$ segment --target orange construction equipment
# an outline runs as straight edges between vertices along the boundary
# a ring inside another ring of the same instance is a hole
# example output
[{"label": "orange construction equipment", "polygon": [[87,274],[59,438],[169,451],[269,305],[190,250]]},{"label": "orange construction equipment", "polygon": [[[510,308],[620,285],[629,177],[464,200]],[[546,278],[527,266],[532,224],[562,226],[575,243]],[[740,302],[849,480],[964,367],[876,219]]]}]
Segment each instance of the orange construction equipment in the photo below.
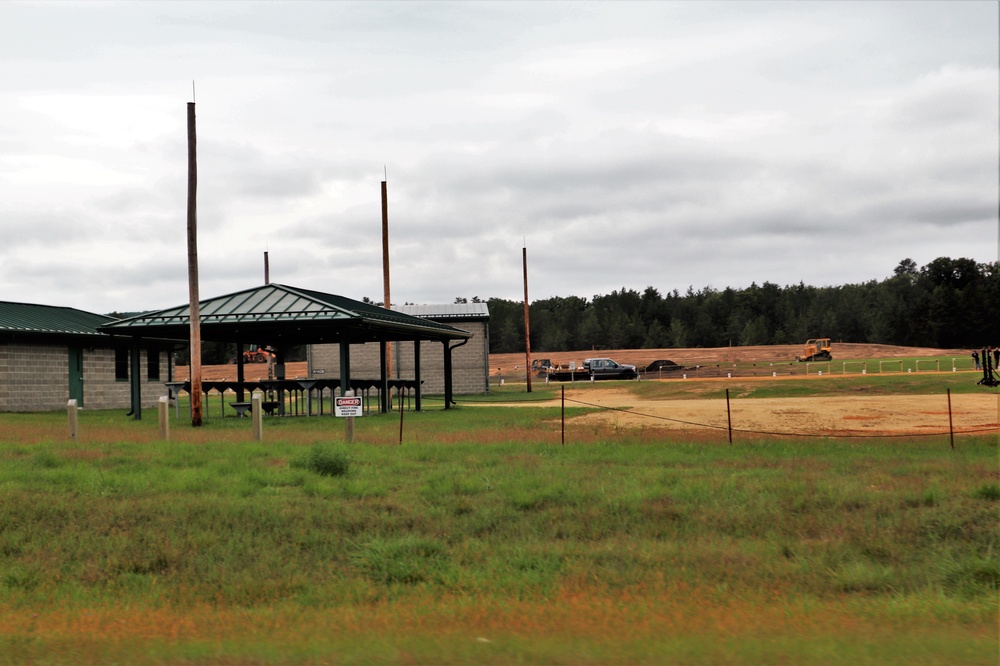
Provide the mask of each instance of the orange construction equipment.
[{"label": "orange construction equipment", "polygon": [[805,343],[804,354],[796,357],[799,362],[820,361],[828,361],[832,359],[831,346],[830,338],[821,338],[819,339],[810,339]]},{"label": "orange construction equipment", "polygon": [[245,363],[266,363],[273,358],[274,354],[264,347],[257,345],[250,345],[249,349],[243,352],[243,359]]}]

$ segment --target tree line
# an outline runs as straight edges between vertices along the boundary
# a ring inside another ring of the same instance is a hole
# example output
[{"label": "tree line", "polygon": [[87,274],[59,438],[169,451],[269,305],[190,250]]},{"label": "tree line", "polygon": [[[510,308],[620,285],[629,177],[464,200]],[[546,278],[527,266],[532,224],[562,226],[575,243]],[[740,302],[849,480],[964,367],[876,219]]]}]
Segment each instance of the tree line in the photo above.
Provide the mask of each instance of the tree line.
[{"label": "tree line", "polygon": [[[624,288],[588,299],[576,296],[558,297],[534,301],[529,307],[532,352],[551,352],[568,350],[738,346],[801,343],[810,338],[829,337],[837,341],[942,348],[977,348],[1000,345],[1000,263],[980,264],[970,259],[941,257],[919,268],[912,259],[901,260],[891,276],[882,280],[834,287],[813,287],[801,283],[784,287],[768,282],[743,289],[690,288],[683,294],[676,289],[664,295],[651,286],[640,292]],[[490,297],[487,301],[490,314],[489,330],[491,354],[524,351],[524,302]]]}]

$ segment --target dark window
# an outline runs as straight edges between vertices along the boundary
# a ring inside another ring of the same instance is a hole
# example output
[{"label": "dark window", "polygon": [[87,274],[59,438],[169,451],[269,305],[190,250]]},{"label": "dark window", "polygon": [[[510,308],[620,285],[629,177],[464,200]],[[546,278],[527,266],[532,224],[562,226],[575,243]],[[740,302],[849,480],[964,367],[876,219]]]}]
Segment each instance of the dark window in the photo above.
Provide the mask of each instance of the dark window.
[{"label": "dark window", "polygon": [[118,381],[127,381],[129,376],[128,374],[129,364],[129,352],[127,347],[115,347],[115,379]]},{"label": "dark window", "polygon": [[151,381],[158,381],[160,378],[160,359],[159,350],[156,348],[149,348],[147,351],[147,379]]}]

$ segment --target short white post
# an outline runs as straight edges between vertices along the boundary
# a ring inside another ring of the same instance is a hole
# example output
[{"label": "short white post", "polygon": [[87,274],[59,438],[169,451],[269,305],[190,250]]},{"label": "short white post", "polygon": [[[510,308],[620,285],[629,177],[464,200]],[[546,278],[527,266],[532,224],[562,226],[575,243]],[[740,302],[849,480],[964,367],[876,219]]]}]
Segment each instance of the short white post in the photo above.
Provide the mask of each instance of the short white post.
[{"label": "short white post", "polygon": [[263,413],[261,395],[258,391],[251,395],[251,411],[253,438],[256,441],[263,441]]},{"label": "short white post", "polygon": [[74,441],[78,441],[78,416],[77,399],[70,399],[67,405],[68,427],[68,435],[70,440]]},{"label": "short white post", "polygon": [[165,441],[169,441],[169,396],[160,396],[158,403],[159,431],[161,440]]}]

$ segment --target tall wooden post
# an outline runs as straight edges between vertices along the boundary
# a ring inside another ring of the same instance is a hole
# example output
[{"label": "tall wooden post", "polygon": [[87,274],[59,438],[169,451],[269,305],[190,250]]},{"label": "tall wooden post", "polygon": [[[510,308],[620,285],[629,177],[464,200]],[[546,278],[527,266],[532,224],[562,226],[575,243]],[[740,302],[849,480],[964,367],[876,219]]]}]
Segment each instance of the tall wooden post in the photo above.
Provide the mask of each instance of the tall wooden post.
[{"label": "tall wooden post", "polygon": [[526,245],[522,250],[523,268],[524,294],[525,341],[526,376],[527,390],[528,393],[532,392],[531,359],[530,342],[530,322],[529,311],[528,288],[527,263]]},{"label": "tall wooden post", "polygon": [[[384,307],[391,310],[390,289],[389,254],[388,231],[387,194],[387,180],[382,180],[381,185],[382,229],[382,248],[383,270],[384,302]],[[391,379],[392,369],[392,361],[391,357],[392,349],[392,343],[387,341],[385,352],[386,377]]]},{"label": "tall wooden post", "polygon": [[200,314],[197,247],[197,224],[196,209],[197,175],[195,103],[190,101],[187,105],[188,156],[187,236],[190,325],[190,342],[189,346],[190,358],[190,391],[192,426],[202,426],[202,381],[201,358]]}]

